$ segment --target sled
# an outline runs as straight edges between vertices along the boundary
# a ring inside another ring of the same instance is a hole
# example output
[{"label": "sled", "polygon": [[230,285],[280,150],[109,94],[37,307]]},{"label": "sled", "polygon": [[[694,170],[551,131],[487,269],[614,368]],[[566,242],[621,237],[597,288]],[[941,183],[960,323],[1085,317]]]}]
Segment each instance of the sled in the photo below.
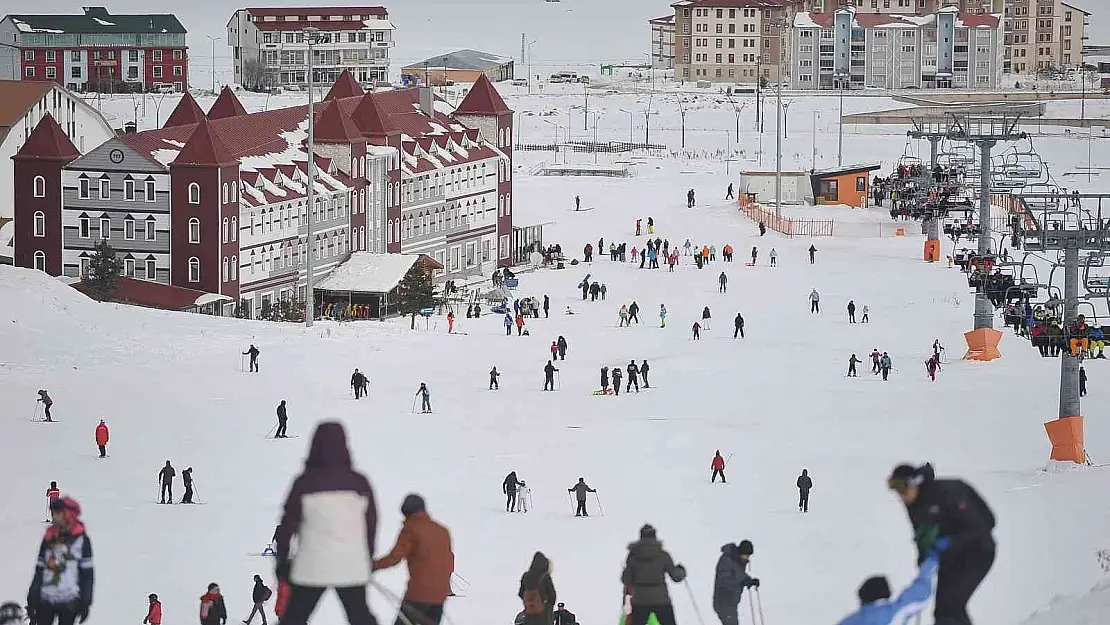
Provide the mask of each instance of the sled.
[{"label": "sled", "polygon": [[754,267],[755,265],[755,263],[745,263],[744,265],[747,267]]}]

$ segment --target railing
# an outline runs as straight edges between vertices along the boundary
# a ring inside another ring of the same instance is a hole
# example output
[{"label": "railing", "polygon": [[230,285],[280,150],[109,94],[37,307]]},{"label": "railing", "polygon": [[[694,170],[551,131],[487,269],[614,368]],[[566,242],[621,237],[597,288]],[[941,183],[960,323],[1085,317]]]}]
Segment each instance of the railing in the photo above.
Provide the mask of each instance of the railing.
[{"label": "railing", "polygon": [[763,223],[765,227],[789,237],[804,236],[833,236],[834,224],[833,220],[797,220],[779,216],[762,208],[758,203],[750,201],[741,193],[740,209],[744,214],[757,223]]},{"label": "railing", "polygon": [[616,154],[643,151],[654,153],[664,153],[667,149],[665,145],[611,141],[612,142],[582,142],[539,144],[519,143],[514,146],[514,150],[529,151],[551,151],[558,152],[562,151],[584,153],[605,153]]}]

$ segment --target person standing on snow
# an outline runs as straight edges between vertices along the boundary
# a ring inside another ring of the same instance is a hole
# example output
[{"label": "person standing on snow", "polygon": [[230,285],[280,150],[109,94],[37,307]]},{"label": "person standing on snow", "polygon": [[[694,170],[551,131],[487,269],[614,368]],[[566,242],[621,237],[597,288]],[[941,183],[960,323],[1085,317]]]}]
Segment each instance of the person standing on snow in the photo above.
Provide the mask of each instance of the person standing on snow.
[{"label": "person standing on snow", "polygon": [[700,340],[700,330],[701,326],[696,320],[692,326],[693,340]]},{"label": "person standing on snow", "polygon": [[637,394],[639,391],[639,368],[633,359],[627,366],[628,381],[625,391],[629,392],[631,388],[635,387]]},{"label": "person standing on snow", "polygon": [[808,250],[809,255],[810,265],[815,264],[815,254],[818,250],[811,244]]},{"label": "person standing on snow", "polygon": [[160,499],[160,504],[166,504],[168,495],[168,503],[172,504],[172,480],[176,475],[176,471],[171,465],[168,459],[158,474],[158,478],[161,486]]},{"label": "person standing on snow", "polygon": [[602,394],[608,394],[609,390],[609,371],[608,367],[601,367],[601,382]]},{"label": "person standing on snow", "polygon": [[847,306],[847,311],[850,325],[856,323],[855,314],[856,310],[856,306],[854,300],[850,300]]},{"label": "person standing on snow", "polygon": [[353,373],[351,379],[351,385],[354,390],[354,394],[356,399],[363,397],[366,393],[365,393],[367,382],[365,376],[356,368]]},{"label": "person standing on snow", "polygon": [[796,479],[796,485],[799,491],[799,511],[806,513],[808,512],[809,493],[813,486],[812,479],[809,477],[807,469],[803,469],[800,476]]},{"label": "person standing on snow", "polygon": [[628,324],[630,326],[632,321],[635,321],[639,325],[640,321],[638,317],[638,313],[640,309],[637,302],[634,300],[628,308],[629,319]]},{"label": "person standing on snow", "polygon": [[872,371],[873,375],[878,374],[880,369],[881,363],[881,355],[876,347],[870,355],[873,365]]},{"label": "person standing on snow", "polygon": [[575,198],[575,209],[576,211],[580,211],[580,196],[576,195]]},{"label": "person standing on snow", "polygon": [[[597,491],[591,488],[585,483],[584,478],[580,477],[575,485],[568,489],[568,493],[574,493],[577,504],[575,517],[585,516],[589,516],[587,510],[586,505],[587,493],[596,493]],[[618,369],[614,371],[620,371]]]},{"label": "person standing on snow", "polygon": [[744,320],[739,311],[734,319],[734,340],[739,335],[740,338],[744,338]]},{"label": "person standing on snow", "polygon": [[[550,300],[549,296],[546,293],[544,296],[542,309],[543,308],[545,318],[549,318]],[[592,253],[591,256],[592,259]]]},{"label": "person standing on snow", "polygon": [[522,575],[518,592],[518,596],[523,601],[523,618],[522,625],[551,625],[553,618],[553,608],[557,599],[557,594],[550,575],[551,563],[542,552],[536,551],[529,569]]},{"label": "person standing on snow", "polygon": [[511,336],[513,324],[514,324],[513,318],[510,314],[506,312],[503,322],[506,332],[506,336]]},{"label": "person standing on snow", "polygon": [[883,576],[873,576],[864,581],[857,592],[861,606],[859,610],[841,620],[837,625],[884,625],[898,622],[907,623],[924,611],[933,595],[933,577],[938,567],[937,555],[931,554],[921,565],[915,580],[892,601],[888,579]]},{"label": "person standing on snow", "polygon": [[185,504],[190,504],[194,503],[192,499],[194,493],[193,488],[192,467],[189,467],[182,472],[184,488],[184,493],[180,503]]},{"label": "person standing on snow", "polygon": [[883,352],[882,356],[880,359],[880,370],[883,381],[887,381],[890,372],[892,368],[892,361],[887,352]]},{"label": "person standing on snow", "polygon": [[242,353],[249,356],[249,371],[257,373],[258,371],[258,357],[260,352],[252,343],[246,352]]},{"label": "person standing on snow", "polygon": [[1086,396],[1087,392],[1087,375],[1084,367],[1080,365],[1079,374],[1079,389],[1080,397]]},{"label": "person standing on snow", "polygon": [[660,328],[666,328],[666,320],[667,310],[664,304],[660,304],[660,312],[659,310],[660,324],[661,322]]},{"label": "person standing on snow", "polygon": [[200,605],[199,616],[201,625],[226,625],[227,615],[226,606],[219,585],[215,583],[210,583],[207,587],[207,592],[200,597]]},{"label": "person standing on snow", "polygon": [[655,528],[650,525],[644,525],[639,532],[640,539],[630,544],[628,548],[629,552],[621,576],[621,582],[626,588],[630,588],[632,611],[625,625],[647,625],[650,615],[654,613],[660,625],[676,625],[674,613],[665,579],[668,574],[674,583],[680,583],[686,579],[686,568],[680,564],[675,564],[671,555],[663,549],[662,544],[657,538]]},{"label": "person standing on snow", "polygon": [[495,366],[494,366],[489,373],[490,377],[489,386],[489,390],[498,390],[499,386],[498,379],[500,375]]},{"label": "person standing on snow", "polygon": [[936,378],[936,373],[940,370],[940,366],[938,360],[934,357],[936,356],[932,356],[926,360],[925,365],[926,370],[931,380],[931,381],[935,382]]},{"label": "person standing on snow", "polygon": [[48,516],[50,516],[50,506],[61,497],[61,493],[56,481],[51,481],[50,485],[46,491],[46,496],[48,500]]},{"label": "person standing on snow", "polygon": [[420,386],[415,394],[421,397],[421,413],[428,413],[432,412],[430,401],[430,392],[425,383],[421,381]]},{"label": "person standing on snow", "polygon": [[712,605],[722,625],[739,625],[738,609],[744,589],[759,586],[759,580],[751,577],[746,571],[749,559],[754,550],[750,541],[745,540],[738,544],[727,544],[721,547],[721,554],[716,565]]},{"label": "person standing on snow", "polygon": [[766,228],[765,223],[761,220],[758,224],[758,229],[761,237],[765,235],[766,233]]},{"label": "person standing on snow", "polygon": [[865,304],[862,308],[862,314],[861,323],[865,324],[869,323],[869,307]]},{"label": "person standing on snow", "polygon": [[247,619],[242,622],[246,625],[250,625],[256,613],[261,615],[263,625],[267,624],[267,618],[264,603],[269,600],[272,595],[272,590],[265,585],[261,576],[256,574],[253,577],[252,599],[253,607]]},{"label": "person standing on snow", "polygon": [[630,325],[627,305],[622,305],[619,311],[619,327],[625,327],[626,325]]},{"label": "person standing on snow", "polygon": [[967,610],[967,603],[990,570],[995,558],[996,546],[992,533],[996,521],[993,512],[973,487],[959,479],[936,479],[929,464],[916,468],[905,464],[894,468],[887,485],[899,495],[906,508],[918,550],[918,565],[924,564],[933,552],[939,553],[934,617],[938,624],[971,625]]},{"label": "person standing on snow", "polygon": [[565,608],[565,604],[561,602],[557,604],[557,609],[553,615],[553,625],[577,625],[576,616],[571,612]]},{"label": "person standing on snow", "polygon": [[565,356],[568,349],[568,344],[564,336],[560,335],[557,340],[557,344],[559,357],[560,360],[565,360]]},{"label": "person standing on snow", "polygon": [[819,313],[820,311],[819,304],[820,296],[817,290],[813,289],[809,295],[808,299],[810,300],[811,304],[811,313]]},{"label": "person standing on snow", "polygon": [[44,409],[44,421],[48,422],[52,422],[51,409],[53,402],[45,389],[40,389],[38,392],[39,398],[35,401],[43,403]]},{"label": "person standing on snow", "polygon": [[162,619],[162,607],[157,595],[153,593],[148,595],[148,611],[143,621],[143,625],[161,625]]},{"label": "person standing on snow", "polygon": [[850,356],[849,365],[847,376],[850,377],[858,377],[857,373],[856,364],[863,362],[859,360],[854,353]]},{"label": "person standing on snow", "polygon": [[688,208],[693,208],[695,205],[695,193],[694,189],[690,189],[687,194],[687,200]]},{"label": "person standing on snow", "polygon": [[702,315],[702,327],[706,330],[710,330],[711,316],[710,310],[708,306],[703,308]]},{"label": "person standing on snow", "polygon": [[619,396],[621,388],[621,383],[623,375],[620,366],[618,366],[613,368],[611,373],[612,377],[612,381],[614,393],[615,396]]},{"label": "person standing on snow", "polygon": [[286,400],[281,400],[276,410],[278,425],[275,434],[275,438],[287,438],[287,423],[288,419],[287,415]]},{"label": "person standing on snow", "polygon": [[648,362],[644,358],[639,368],[640,374],[643,380],[644,388],[650,388],[648,377],[649,372],[650,368]]},{"label": "person standing on snow", "polygon": [[757,247],[753,246],[753,247],[751,251],[751,266],[755,266],[757,261],[758,251]]},{"label": "person standing on snow", "polygon": [[103,419],[101,419],[95,429],[95,440],[98,447],[100,458],[106,458],[106,447],[109,441],[109,431]]},{"label": "person standing on snow", "polygon": [[517,501],[513,511],[527,513],[530,499],[531,499],[531,490],[524,480],[520,480],[519,484]]},{"label": "person standing on snow", "polygon": [[389,553],[373,562],[373,571],[390,568],[405,560],[410,578],[401,604],[398,622],[425,625],[438,625],[442,619],[446,598],[452,594],[450,582],[454,567],[454,558],[450,534],[448,530],[429,516],[424,499],[417,494],[408,494],[402,502],[401,509],[404,520],[395,545]]},{"label": "person standing on snow", "polygon": [[503,494],[507,496],[506,505],[506,511],[511,512],[516,503],[517,493],[520,484],[515,471],[511,471],[507,476],[503,482]]},{"label": "person standing on snow", "polygon": [[76,621],[85,622],[88,617],[93,599],[94,571],[91,542],[84,526],[80,519],[81,509],[76,500],[66,496],[52,502],[50,508],[52,520],[39,547],[36,566],[26,600],[28,618],[37,625],[52,625],[57,619],[58,625],[71,625]]},{"label": "person standing on snow", "polygon": [[549,348],[550,355],[553,360],[558,360],[558,345],[554,340]]},{"label": "person standing on snow", "polygon": [[730,182],[727,189],[725,199],[734,199],[734,196],[733,183]]},{"label": "person standing on snow", "polygon": [[711,464],[711,483],[714,483],[718,475],[722,478],[722,483],[727,483],[727,481],[724,473],[725,465],[725,460],[722,456],[719,450],[717,450]]},{"label": "person standing on snow", "polygon": [[772,248],[769,253],[770,265],[772,267],[777,267],[777,252],[775,248]]},{"label": "person standing on snow", "polygon": [[554,374],[559,370],[554,367],[550,359],[544,369],[545,380],[543,390],[546,391],[550,390],[555,391]]},{"label": "person standing on snow", "polygon": [[719,277],[719,293],[727,293],[727,276],[725,272],[722,272]]}]

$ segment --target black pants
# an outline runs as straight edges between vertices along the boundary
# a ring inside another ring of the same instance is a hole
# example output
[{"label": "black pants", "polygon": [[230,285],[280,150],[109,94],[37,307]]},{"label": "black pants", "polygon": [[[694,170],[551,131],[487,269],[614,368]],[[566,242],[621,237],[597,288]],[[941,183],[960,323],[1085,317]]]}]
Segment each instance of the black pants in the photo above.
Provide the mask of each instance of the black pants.
[{"label": "black pants", "polygon": [[817,301],[811,301],[811,313],[819,313],[819,302]]},{"label": "black pants", "polygon": [[287,436],[287,419],[279,419],[279,423],[275,435],[276,438],[283,438]]},{"label": "black pants", "polygon": [[978,548],[972,548],[951,558],[943,558],[938,572],[934,617],[937,625],[972,625],[967,610],[967,603],[992,567],[995,557],[995,544],[992,538]]},{"label": "black pants", "polygon": [[545,376],[545,380],[543,390],[554,390],[554,376]]},{"label": "black pants", "polygon": [[76,608],[69,605],[60,605],[56,606],[48,604],[41,604],[37,610],[36,617],[34,621],[35,625],[52,625],[57,619],[57,625],[73,625],[77,617]]},{"label": "black pants", "polygon": [[855,317],[855,313],[853,312],[849,312],[848,314],[850,323],[856,323]]},{"label": "black pants", "polygon": [[401,610],[394,625],[439,625],[442,619],[444,608],[442,604],[432,604],[412,602],[406,600],[402,602]]},{"label": "black pants", "polygon": [[507,498],[506,507],[506,511],[512,511],[516,504],[517,493],[514,489],[506,492]]},{"label": "black pants", "polygon": [[1086,383],[1087,382],[1081,381],[1079,386],[1080,396],[1082,397],[1086,395],[1087,394]]},{"label": "black pants", "polygon": [[44,406],[44,410],[45,420],[48,421],[52,420],[51,413],[51,405],[49,404],[45,404]]},{"label": "black pants", "polygon": [[739,625],[738,606],[730,608],[720,607],[715,606],[714,610],[722,625]]},{"label": "black pants", "polygon": [[614,377],[613,382],[613,387],[615,395],[619,396],[621,385],[620,378]]},{"label": "black pants", "polygon": [[[549,309],[548,307],[544,307],[544,314],[545,318],[549,318]],[[438,606],[441,612],[442,612],[442,606]],[[419,604],[422,605],[431,605],[429,604]]]},{"label": "black pants", "polygon": [[106,457],[106,446],[104,445],[98,445],[99,453],[99,457],[103,458]]},{"label": "black pants", "polygon": [[873,360],[873,365],[872,372],[873,374],[878,373],[880,368],[880,364],[878,360]]},{"label": "black pants", "polygon": [[491,378],[489,385],[489,390],[495,390],[499,388],[498,382],[497,382],[496,378]]},{"label": "black pants", "polygon": [[848,376],[854,377],[858,376],[857,375],[856,367],[854,362],[850,362],[848,372]]},{"label": "black pants", "polygon": [[250,372],[258,372],[258,363],[256,358],[252,357],[249,363],[249,368]]},{"label": "black pants", "polygon": [[[299,586],[294,584],[291,588],[291,596],[284,615],[280,619],[281,625],[306,625],[319,600],[327,588]],[[353,586],[349,587],[335,588],[344,609],[350,625],[377,625],[377,621],[369,609],[367,602],[365,586]]]},{"label": "black pants", "polygon": [[565,356],[566,350],[565,348],[560,348],[558,349],[559,359],[561,360],[565,360]]},{"label": "black pants", "polygon": [[650,388],[650,385],[648,379],[648,372],[646,371],[641,371],[641,375],[643,379],[644,387],[646,388]]},{"label": "black pants", "polygon": [[736,338],[738,334],[740,338],[744,338],[743,326],[735,326],[734,329],[734,338]]},{"label": "black pants", "polygon": [[626,393],[630,391],[631,388],[635,387],[637,393],[639,390],[639,385],[638,378],[634,375],[630,375],[626,387]]},{"label": "black pants", "polygon": [[430,398],[427,396],[423,396],[421,404],[421,408],[423,412],[431,412],[432,410],[430,402]]},{"label": "black pants", "polygon": [[172,503],[172,483],[163,483],[161,486],[161,493],[160,498],[162,503],[166,503],[168,497],[169,503]]},{"label": "black pants", "polygon": [[885,367],[881,368],[882,378],[885,381],[887,381],[890,369]]},{"label": "black pants", "polygon": [[799,490],[799,510],[804,512],[808,512],[809,490]]},{"label": "black pants", "polygon": [[720,283],[719,289],[719,293],[726,293],[727,291],[727,285],[724,283]]},{"label": "black pants", "polygon": [[249,625],[253,620],[256,613],[261,615],[263,625],[267,625],[267,618],[263,602],[255,602],[251,612],[247,619],[243,621]]},{"label": "black pants", "polygon": [[185,484],[185,491],[181,503],[186,504],[193,503],[193,490],[192,483],[190,482]]},{"label": "black pants", "polygon": [[718,475],[721,477],[722,483],[727,483],[723,469],[712,469],[711,483],[715,483],[716,479]]},{"label": "black pants", "polygon": [[361,398],[362,394],[362,390],[361,386],[355,385],[354,388],[355,399]]},{"label": "black pants", "polygon": [[673,607],[669,605],[661,606],[633,606],[628,620],[626,621],[627,625],[646,625],[651,614],[654,613],[660,625],[676,625]]},{"label": "black pants", "polygon": [[577,506],[575,516],[588,516],[588,513],[586,509],[586,499],[582,499],[577,501]]}]

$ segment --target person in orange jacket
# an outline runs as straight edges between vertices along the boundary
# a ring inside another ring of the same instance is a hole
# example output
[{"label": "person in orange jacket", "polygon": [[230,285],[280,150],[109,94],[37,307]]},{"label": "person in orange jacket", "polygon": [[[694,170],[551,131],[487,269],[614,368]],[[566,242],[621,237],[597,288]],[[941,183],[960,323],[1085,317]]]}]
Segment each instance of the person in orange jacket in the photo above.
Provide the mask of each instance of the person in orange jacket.
[{"label": "person in orange jacket", "polygon": [[157,595],[153,593],[148,596],[149,603],[148,612],[143,621],[143,625],[161,625],[162,619],[162,607]]},{"label": "person in orange jacket", "polygon": [[409,572],[409,579],[397,621],[426,625],[439,625],[443,617],[444,603],[451,594],[450,580],[454,569],[454,558],[449,530],[429,517],[423,497],[410,493],[404,499],[401,509],[404,521],[395,545],[389,553],[373,561],[373,571],[390,568],[406,559]]},{"label": "person in orange jacket", "polygon": [[101,419],[95,430],[95,440],[99,450],[99,457],[102,458],[106,457],[106,446],[109,440],[109,431],[103,419]]}]

